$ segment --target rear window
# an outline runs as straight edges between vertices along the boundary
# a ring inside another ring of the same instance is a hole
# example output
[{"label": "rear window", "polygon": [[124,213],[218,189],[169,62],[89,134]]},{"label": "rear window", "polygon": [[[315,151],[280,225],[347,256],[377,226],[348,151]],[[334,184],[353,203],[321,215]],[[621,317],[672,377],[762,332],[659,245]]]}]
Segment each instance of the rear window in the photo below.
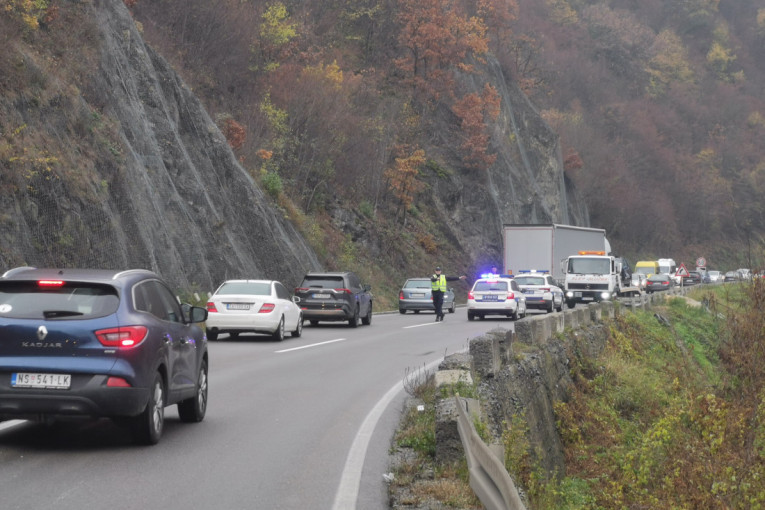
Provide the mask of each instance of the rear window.
[{"label": "rear window", "polygon": [[113,313],[117,310],[119,303],[118,291],[112,286],[100,284],[72,282],[65,282],[59,286],[44,286],[35,281],[9,281],[0,283],[0,318],[41,319],[55,319],[59,320],[74,319],[86,319],[105,316]]},{"label": "rear window", "polygon": [[545,281],[543,277],[516,277],[515,280],[519,285],[545,285]]},{"label": "rear window", "polygon": [[216,291],[216,295],[232,295],[236,294],[259,295],[271,295],[271,287],[270,283],[262,282],[226,282]]},{"label": "rear window", "polygon": [[408,280],[405,284],[404,288],[420,288],[431,289],[431,280]]},{"label": "rear window", "polygon": [[329,289],[346,288],[342,276],[335,277],[326,276],[306,276],[304,279],[300,287],[305,288],[329,288]]},{"label": "rear window", "polygon": [[493,282],[485,281],[480,281],[475,283],[474,291],[508,291],[508,283],[504,281]]}]

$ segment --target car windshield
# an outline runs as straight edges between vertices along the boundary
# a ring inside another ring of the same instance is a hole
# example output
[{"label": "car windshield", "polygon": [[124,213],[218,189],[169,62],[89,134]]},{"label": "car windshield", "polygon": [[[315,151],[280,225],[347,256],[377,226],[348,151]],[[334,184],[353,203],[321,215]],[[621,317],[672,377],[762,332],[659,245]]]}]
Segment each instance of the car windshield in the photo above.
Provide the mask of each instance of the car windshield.
[{"label": "car windshield", "polygon": [[655,268],[651,267],[647,267],[643,266],[644,267],[637,267],[635,271],[637,273],[647,275],[653,274],[656,272]]},{"label": "car windshield", "polygon": [[409,289],[414,288],[427,289],[431,289],[431,280],[425,280],[419,279],[421,280],[408,280],[403,287]]},{"label": "car windshield", "polygon": [[578,257],[569,259],[568,273],[581,274],[610,274],[610,259],[604,258],[591,258]]},{"label": "car windshield", "polygon": [[543,277],[531,277],[525,276],[527,277],[516,277],[515,280],[519,285],[545,285],[545,281]]},{"label": "car windshield", "polygon": [[216,292],[217,295],[234,295],[238,294],[255,295],[271,295],[271,285],[267,282],[225,282]]},{"label": "car windshield", "polygon": [[79,320],[105,316],[113,313],[118,309],[119,301],[117,291],[114,287],[107,285],[90,283],[68,282],[55,286],[47,286],[36,281],[8,281],[0,283],[0,317],[30,319],[75,319]]},{"label": "car windshield", "polygon": [[475,283],[474,291],[480,291],[478,292],[489,291],[508,291],[508,283],[505,281],[480,281]]},{"label": "car windshield", "polygon": [[304,278],[301,287],[306,288],[328,288],[333,289],[340,288],[344,288],[343,278],[339,276],[338,277],[324,276],[312,276]]}]

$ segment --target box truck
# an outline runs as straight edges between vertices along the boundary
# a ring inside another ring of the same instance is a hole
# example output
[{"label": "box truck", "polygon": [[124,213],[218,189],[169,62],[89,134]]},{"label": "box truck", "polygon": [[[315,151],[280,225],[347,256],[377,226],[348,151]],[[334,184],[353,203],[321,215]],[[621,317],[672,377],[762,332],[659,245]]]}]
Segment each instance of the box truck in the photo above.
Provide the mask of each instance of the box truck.
[{"label": "box truck", "polygon": [[604,229],[591,228],[557,224],[504,224],[503,229],[503,239],[504,253],[502,273],[516,275],[526,270],[548,271],[562,288],[565,277],[561,267],[561,262],[568,257],[584,250],[611,253]]}]

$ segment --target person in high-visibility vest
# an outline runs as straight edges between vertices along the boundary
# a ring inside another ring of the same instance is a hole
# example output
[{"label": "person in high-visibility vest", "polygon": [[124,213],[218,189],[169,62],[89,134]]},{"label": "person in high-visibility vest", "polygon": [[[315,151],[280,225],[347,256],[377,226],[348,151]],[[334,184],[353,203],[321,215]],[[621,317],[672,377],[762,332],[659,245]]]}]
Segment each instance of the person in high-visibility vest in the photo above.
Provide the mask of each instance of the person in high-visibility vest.
[{"label": "person in high-visibility vest", "polygon": [[441,266],[435,268],[435,273],[431,277],[431,286],[433,302],[436,316],[436,322],[443,321],[444,317],[442,308],[443,306],[443,301],[447,288],[447,281],[466,280],[466,275],[458,276],[446,276],[441,274]]}]

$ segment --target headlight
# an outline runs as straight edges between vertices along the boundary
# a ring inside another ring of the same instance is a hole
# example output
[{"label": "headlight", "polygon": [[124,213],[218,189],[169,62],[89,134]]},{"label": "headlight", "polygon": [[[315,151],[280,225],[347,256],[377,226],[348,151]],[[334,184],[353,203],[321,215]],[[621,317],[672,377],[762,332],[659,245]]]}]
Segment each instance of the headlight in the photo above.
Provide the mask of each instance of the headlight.
[{"label": "headlight", "polygon": [[601,293],[601,299],[606,300],[608,300],[610,297],[610,293],[608,292],[605,292]]},{"label": "headlight", "polygon": [[567,291],[566,293],[566,297],[572,298],[574,294],[573,293],[572,291]]}]

